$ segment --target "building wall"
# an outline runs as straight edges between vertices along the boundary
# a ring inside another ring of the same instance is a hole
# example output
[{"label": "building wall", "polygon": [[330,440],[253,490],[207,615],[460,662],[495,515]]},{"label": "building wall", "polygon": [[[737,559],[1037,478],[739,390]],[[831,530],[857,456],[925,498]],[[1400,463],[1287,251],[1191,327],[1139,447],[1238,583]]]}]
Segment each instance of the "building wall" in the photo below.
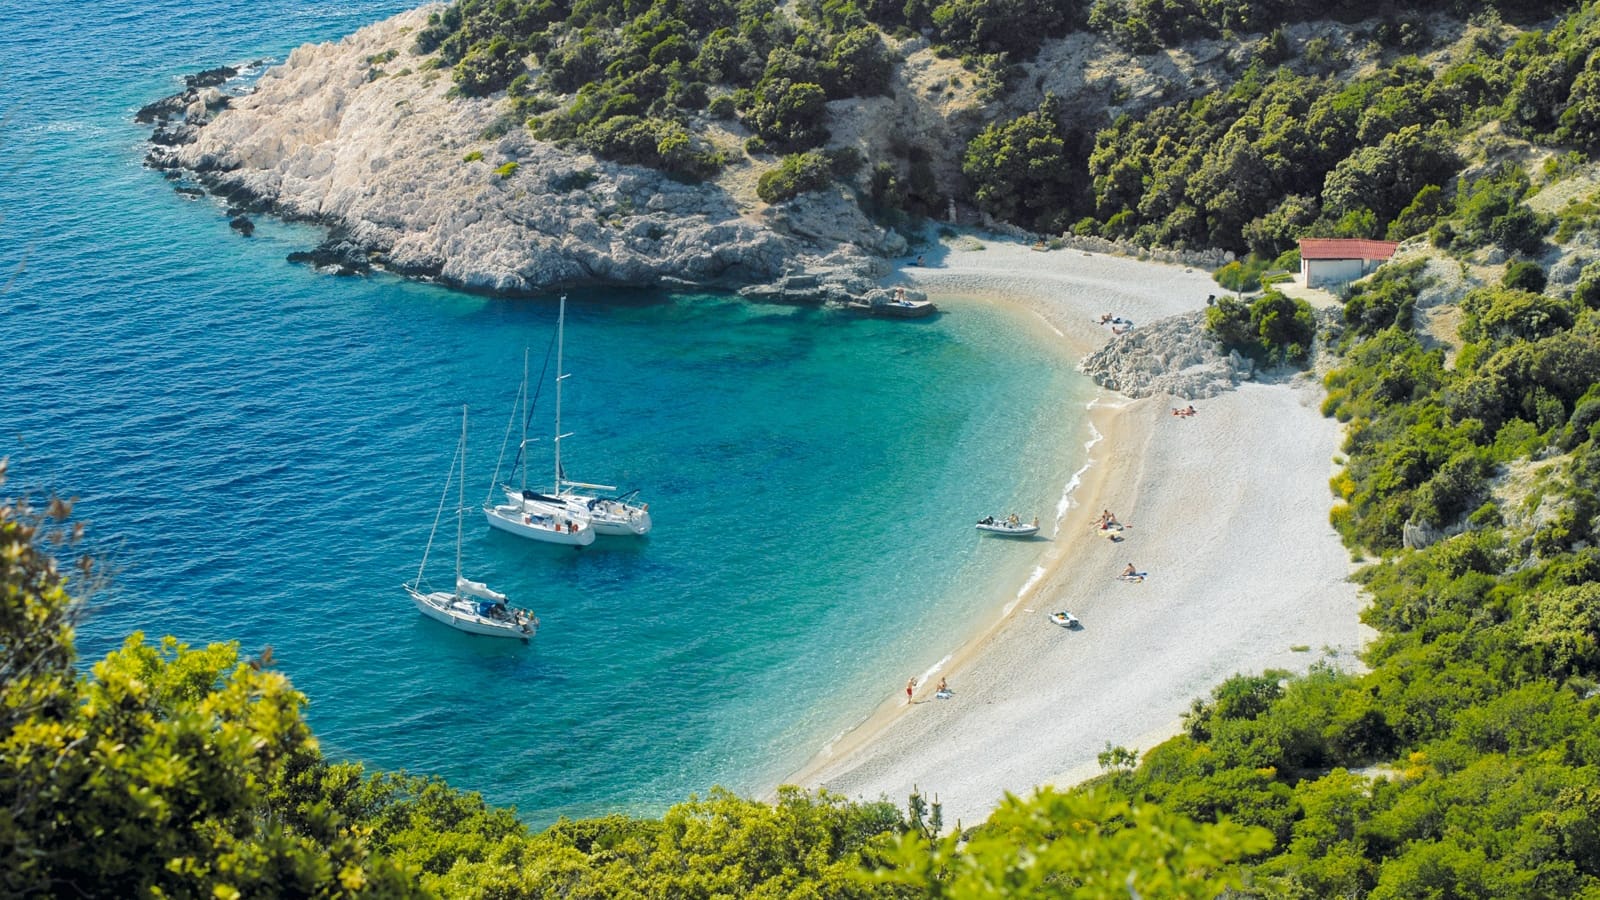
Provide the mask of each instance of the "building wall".
[{"label": "building wall", "polygon": [[1302,259],[1302,273],[1307,287],[1326,287],[1344,284],[1354,281],[1371,271],[1377,265],[1369,266],[1359,259],[1326,260],[1322,259]]}]

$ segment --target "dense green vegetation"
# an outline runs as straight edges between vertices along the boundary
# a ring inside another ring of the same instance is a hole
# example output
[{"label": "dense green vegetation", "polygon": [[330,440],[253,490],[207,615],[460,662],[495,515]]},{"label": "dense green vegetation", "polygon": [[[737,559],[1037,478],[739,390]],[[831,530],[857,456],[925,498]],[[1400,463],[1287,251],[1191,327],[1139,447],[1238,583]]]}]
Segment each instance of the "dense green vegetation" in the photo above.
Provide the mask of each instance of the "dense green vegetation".
[{"label": "dense green vegetation", "polygon": [[[1271,897],[1592,896],[1600,889],[1600,598],[1600,501],[1600,314],[1585,284],[1571,298],[1534,293],[1526,270],[1508,266],[1506,285],[1476,289],[1462,300],[1461,344],[1451,360],[1442,349],[1426,349],[1412,330],[1417,295],[1431,281],[1422,261],[1385,267],[1345,305],[1342,364],[1328,375],[1325,411],[1348,423],[1334,522],[1352,547],[1383,555],[1358,574],[1373,601],[1363,618],[1381,634],[1364,656],[1372,672],[1358,676],[1320,667],[1308,677],[1237,676],[1194,705],[1183,737],[1152,750],[1139,769],[1106,776],[1119,793],[1210,821],[1222,816],[1271,829],[1276,848],[1252,869],[1252,891]],[[1432,535],[1426,549],[1402,550],[1408,524]]]},{"label": "dense green vegetation", "polygon": [[[829,138],[823,119],[827,100],[886,92],[892,63],[880,35],[854,7],[805,7],[807,22],[796,23],[769,0],[697,2],[670,0],[649,4],[603,0],[522,2],[463,0],[430,17],[430,25],[417,37],[420,50],[439,53],[462,93],[481,96],[505,89],[539,137],[570,142],[606,158],[656,167],[691,179],[711,174],[723,164],[725,155],[688,127],[691,116],[702,111],[717,115],[735,114],[755,136],[752,151],[798,152],[820,146]],[[524,60],[531,56],[538,59],[539,73],[532,79]]]},{"label": "dense green vegetation", "polygon": [[[1087,29],[1142,53],[1195,38],[1267,35],[1227,54],[1228,78],[1216,89],[1168,88],[1181,96],[1109,119],[1079,108],[1067,116],[1053,97],[1021,117],[990,122],[974,132],[962,160],[963,184],[932,184],[912,140],[897,142],[886,158],[864,159],[866,172],[885,170],[898,181],[892,200],[913,213],[938,208],[952,194],[1003,220],[1044,232],[1092,233],[1151,246],[1234,249],[1273,259],[1304,234],[1401,238],[1427,232],[1457,208],[1473,208],[1459,228],[1433,231],[1436,243],[1461,249],[1497,244],[1511,252],[1533,253],[1553,223],[1522,205],[1527,179],[1514,168],[1463,179],[1462,141],[1491,121],[1509,135],[1586,154],[1600,146],[1600,81],[1583,63],[1600,45],[1595,5],[1549,2],[1417,3],[1398,16],[1392,4],[1359,0],[1323,5],[1287,0],[1176,0],[913,0],[903,3],[809,0],[788,8],[767,0],[460,0],[433,16],[416,43],[450,68],[458,91],[476,96],[506,90],[520,120],[545,139],[568,142],[609,159],[652,166],[688,179],[711,177],[735,154],[796,154],[827,145],[827,102],[888,92],[897,60],[886,39],[927,33],[940,53],[960,55],[987,99],[997,101],[1016,86],[1021,66],[1048,39]],[[1347,76],[1351,44],[1288,40],[1283,25],[1326,15],[1363,23],[1360,33],[1382,62],[1358,77]],[[1478,16],[1470,37],[1425,64],[1416,54],[1436,49],[1443,39],[1429,31],[1428,12]],[[743,147],[711,144],[706,121],[736,118],[750,136]],[[885,195],[847,175],[836,179],[868,194],[863,202],[881,215]],[[1549,32],[1520,31],[1501,22],[1536,22],[1550,14],[1566,14]]]}]

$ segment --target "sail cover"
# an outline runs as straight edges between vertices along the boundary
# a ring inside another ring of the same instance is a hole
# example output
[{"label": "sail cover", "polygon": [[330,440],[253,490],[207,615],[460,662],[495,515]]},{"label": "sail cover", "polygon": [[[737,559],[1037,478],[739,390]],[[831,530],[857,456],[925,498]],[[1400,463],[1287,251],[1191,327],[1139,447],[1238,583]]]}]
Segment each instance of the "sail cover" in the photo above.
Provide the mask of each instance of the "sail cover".
[{"label": "sail cover", "polygon": [[504,604],[508,598],[503,594],[490,589],[486,584],[469,580],[463,577],[457,577],[457,589],[461,593]]}]

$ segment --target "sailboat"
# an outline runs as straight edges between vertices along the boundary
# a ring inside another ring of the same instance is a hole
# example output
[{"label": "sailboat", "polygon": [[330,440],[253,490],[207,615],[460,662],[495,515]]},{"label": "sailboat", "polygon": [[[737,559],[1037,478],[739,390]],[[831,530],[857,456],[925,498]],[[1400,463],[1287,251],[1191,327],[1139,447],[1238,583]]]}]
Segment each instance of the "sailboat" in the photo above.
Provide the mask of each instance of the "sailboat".
[{"label": "sailboat", "polygon": [[[464,498],[467,408],[463,406],[461,435],[451,469],[452,475],[447,477],[439,508],[416,580],[403,586],[421,613],[448,626],[468,633],[528,640],[536,633],[539,622],[531,611],[509,607],[506,595],[490,589],[486,584],[465,578],[462,573],[462,543],[465,502]],[[425,576],[428,557],[448,496],[451,478],[455,476],[459,463],[455,574],[454,589],[450,591],[425,589]]]},{"label": "sailboat", "polygon": [[566,295],[561,295],[558,314],[555,419],[556,434],[554,447],[555,469],[553,496],[532,494],[524,487],[520,490],[506,486],[507,499],[544,503],[559,502],[570,515],[586,519],[595,533],[605,535],[644,535],[650,531],[652,523],[647,504],[637,502],[638,489],[621,494],[600,495],[579,493],[573,490],[616,492],[615,486],[567,480],[561,462],[561,441],[572,434],[561,434],[562,382],[570,376],[562,371],[564,350],[564,316]]},{"label": "sailboat", "polygon": [[[523,380],[512,416],[522,419],[522,432],[518,456],[521,479],[520,486],[503,485],[507,502],[497,505],[491,500],[486,501],[483,508],[488,524],[497,529],[523,537],[550,543],[577,546],[585,546],[594,542],[595,534],[586,509],[572,510],[563,498],[542,495],[528,489],[526,460],[529,383],[526,351]],[[561,437],[557,413],[557,470],[559,474],[559,444]],[[507,428],[507,441],[511,435]]]}]

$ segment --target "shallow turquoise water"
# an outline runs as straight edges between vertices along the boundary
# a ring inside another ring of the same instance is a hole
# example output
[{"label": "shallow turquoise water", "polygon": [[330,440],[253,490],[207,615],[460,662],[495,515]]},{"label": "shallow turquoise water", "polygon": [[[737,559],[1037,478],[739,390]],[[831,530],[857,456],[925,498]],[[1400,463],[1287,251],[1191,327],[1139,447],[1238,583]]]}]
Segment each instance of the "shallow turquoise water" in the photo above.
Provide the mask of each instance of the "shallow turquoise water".
[{"label": "shallow turquoise water", "polygon": [[283,54],[296,43],[331,38],[405,7],[376,1],[334,7],[280,1],[254,5],[90,3],[73,21],[31,6],[0,40],[0,105],[9,118],[0,170],[0,453],[12,459],[7,491],[76,493],[96,548],[118,571],[81,631],[85,655],[101,655],[131,630],[273,647],[278,663],[310,697],[309,718],[330,755],[445,776],[537,821],[616,810],[647,813],[714,785],[760,792],[999,613],[1049,544],[978,540],[970,523],[986,511],[1051,512],[1079,462],[1087,389],[1043,330],[1018,313],[970,302],[926,322],[869,321],[817,309],[751,305],[723,296],[577,292],[568,307],[564,462],[572,477],[643,488],[657,526],[647,540],[606,539],[581,551],[527,543],[468,519],[467,569],[540,613],[545,626],[531,647],[455,634],[417,616],[398,586],[414,575],[454,448],[460,404],[470,405],[469,503],[486,496],[527,346],[537,369],[555,323],[554,299],[488,300],[383,277],[335,280],[283,262],[285,254],[316,242],[316,231],[264,222],[248,241],[229,231],[219,206],[180,199],[159,175],[143,169],[133,111],[200,67]]}]

